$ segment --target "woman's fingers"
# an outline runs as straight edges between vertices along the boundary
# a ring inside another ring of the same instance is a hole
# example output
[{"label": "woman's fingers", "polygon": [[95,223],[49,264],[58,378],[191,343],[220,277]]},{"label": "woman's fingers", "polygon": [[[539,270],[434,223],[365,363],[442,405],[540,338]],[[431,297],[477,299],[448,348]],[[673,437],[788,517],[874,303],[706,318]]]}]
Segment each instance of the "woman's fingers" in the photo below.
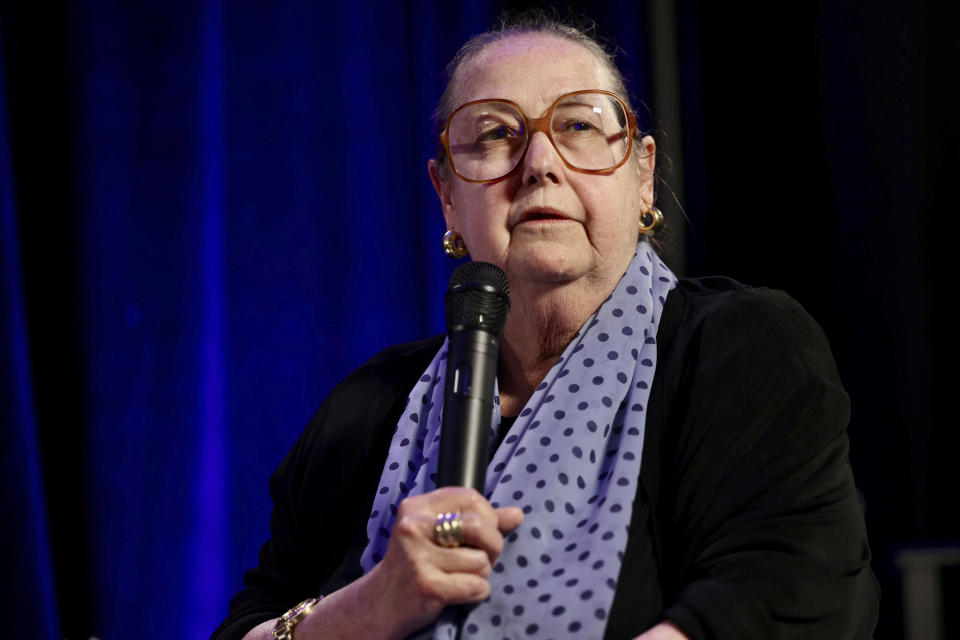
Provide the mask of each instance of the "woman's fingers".
[{"label": "woman's fingers", "polygon": [[427,602],[432,601],[438,603],[441,607],[450,604],[458,604],[483,601],[490,593],[490,586],[485,578],[471,573],[450,573],[434,570],[421,573],[410,587],[416,590],[418,597]]},{"label": "woman's fingers", "polygon": [[429,498],[432,509],[437,509],[437,513],[446,512],[472,513],[493,526],[497,525],[498,519],[493,507],[481,494],[472,488],[456,487],[444,487],[424,495]]},{"label": "woman's fingers", "polygon": [[509,507],[503,507],[495,509],[495,513],[498,519],[498,529],[502,535],[510,532],[519,526],[522,522],[524,518],[523,511],[518,507],[513,506]]},{"label": "woman's fingers", "polygon": [[487,580],[483,577],[467,573],[447,574],[446,587],[446,602],[450,604],[460,604],[484,601],[490,594],[491,589]]},{"label": "woman's fingers", "polygon": [[468,497],[467,507],[461,513],[463,537],[463,544],[481,549],[487,553],[491,566],[496,560],[504,546],[503,534],[513,530],[522,522],[523,514],[519,508],[513,507],[495,509],[479,494],[471,490],[472,496]]},{"label": "woman's fingers", "polygon": [[[495,562],[504,546],[503,537],[498,528],[483,517],[475,513],[461,513],[462,541],[461,549],[470,548],[485,555],[491,565]],[[421,540],[426,552],[432,555],[442,551],[458,550],[445,548],[438,543],[436,536],[437,515],[427,512],[416,514],[404,513],[398,516],[393,535],[401,536],[409,542]]]},{"label": "woman's fingers", "polygon": [[[503,533],[512,530],[522,521],[523,513],[515,507],[495,510],[481,494],[469,488],[446,487],[421,495],[407,498],[399,503],[385,558],[367,575],[392,610],[405,612],[398,624],[404,635],[435,618],[445,605],[480,602],[489,596],[490,586],[487,580],[495,562],[504,545]],[[437,542],[438,514],[459,514],[462,537],[461,546],[445,547]]]},{"label": "woman's fingers", "polygon": [[496,561],[504,546],[504,539],[496,525],[496,520],[492,523],[473,514],[463,514],[464,532],[464,544],[485,552],[491,565]]},{"label": "woman's fingers", "polygon": [[455,549],[440,549],[434,555],[434,566],[445,573],[469,573],[485,578],[492,572],[492,566],[487,553],[480,549],[473,549],[464,547]]},{"label": "woman's fingers", "polygon": [[[449,604],[482,601],[489,593],[488,577],[504,545],[503,533],[511,531],[522,522],[523,514],[519,508],[511,507],[494,509],[484,497],[473,489],[457,487],[445,487],[423,495],[407,498],[400,503],[384,564],[399,569],[401,574],[406,573],[413,581],[415,590],[423,601]],[[451,548],[442,546],[437,542],[436,529],[439,515],[457,513],[461,522],[462,546]]]},{"label": "woman's fingers", "polygon": [[[479,548],[486,552],[492,564],[503,548],[503,540],[501,532],[501,517],[483,496],[474,490],[460,487],[445,487],[423,495],[409,498],[399,504],[397,524],[404,523],[404,531],[409,535],[411,523],[417,523],[417,527],[423,538],[436,545],[436,530],[438,515],[450,513],[459,513],[462,529],[462,545]],[[523,517],[517,508],[518,516],[508,509],[508,515],[504,518],[511,523]]]}]

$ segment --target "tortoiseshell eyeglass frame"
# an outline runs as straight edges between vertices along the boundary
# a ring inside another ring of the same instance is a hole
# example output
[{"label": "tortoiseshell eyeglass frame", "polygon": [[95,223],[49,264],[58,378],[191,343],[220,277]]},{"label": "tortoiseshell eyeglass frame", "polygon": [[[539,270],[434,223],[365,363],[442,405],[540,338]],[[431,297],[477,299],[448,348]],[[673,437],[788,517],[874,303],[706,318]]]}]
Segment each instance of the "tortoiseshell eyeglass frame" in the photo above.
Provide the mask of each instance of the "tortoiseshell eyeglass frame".
[{"label": "tortoiseshell eyeglass frame", "polygon": [[[567,93],[560,96],[555,100],[540,118],[530,118],[518,104],[512,100],[497,98],[482,99],[470,101],[459,106],[450,114],[440,135],[440,142],[451,168],[456,176],[469,183],[488,183],[500,180],[511,174],[522,165],[533,135],[539,131],[544,132],[566,167],[580,173],[597,175],[611,173],[627,162],[632,151],[633,140],[640,132],[637,118],[620,96],[611,91],[596,89],[586,89]],[[465,177],[458,171],[450,149],[449,138],[450,123],[458,112],[469,106],[486,102],[503,103],[512,106],[523,117],[526,136],[523,151],[520,155],[515,166],[503,175],[485,179],[473,179]],[[620,104],[627,119],[628,139],[628,146],[623,158],[616,165],[601,169],[586,169],[575,166],[566,159],[554,140],[550,124],[556,106],[569,97],[584,94],[602,94],[616,99]]]}]

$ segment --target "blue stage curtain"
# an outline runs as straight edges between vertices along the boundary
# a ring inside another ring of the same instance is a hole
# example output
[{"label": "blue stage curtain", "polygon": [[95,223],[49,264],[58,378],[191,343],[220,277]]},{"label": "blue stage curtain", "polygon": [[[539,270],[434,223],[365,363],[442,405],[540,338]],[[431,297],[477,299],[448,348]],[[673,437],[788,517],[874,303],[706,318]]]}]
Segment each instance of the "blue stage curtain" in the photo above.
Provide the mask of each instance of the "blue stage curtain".
[{"label": "blue stage curtain", "polygon": [[[75,253],[55,260],[76,293],[76,316],[64,328],[77,334],[82,415],[49,429],[79,430],[78,464],[82,477],[63,480],[83,486],[82,522],[71,522],[87,545],[76,559],[90,633],[103,638],[205,638],[217,626],[268,533],[268,478],[326,394],[344,375],[383,347],[443,331],[442,296],[455,263],[440,252],[444,222],[425,167],[434,150],[432,112],[443,85],[443,67],[464,39],[490,27],[503,5],[494,2],[444,3],[415,0],[408,3],[224,2],[125,3],[79,0],[63,10],[69,140],[56,153],[67,154],[69,189]],[[18,560],[6,583],[23,586],[11,610],[31,637],[59,639],[58,614],[72,598],[62,585],[57,602],[33,403],[8,140],[0,136],[3,231],[4,388],[14,392],[4,401],[4,488],[19,527],[7,555]],[[614,35],[636,46],[638,25],[627,22]]]}]

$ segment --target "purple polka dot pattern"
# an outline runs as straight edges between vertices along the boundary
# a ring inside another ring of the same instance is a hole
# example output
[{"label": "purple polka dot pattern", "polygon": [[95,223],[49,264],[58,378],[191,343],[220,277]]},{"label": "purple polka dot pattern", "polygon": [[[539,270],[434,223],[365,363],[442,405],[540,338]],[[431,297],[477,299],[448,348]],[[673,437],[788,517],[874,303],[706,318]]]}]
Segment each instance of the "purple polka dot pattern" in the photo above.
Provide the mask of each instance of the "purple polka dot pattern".
[{"label": "purple polka dot pattern", "polygon": [[[492,597],[468,609],[465,617],[448,608],[435,623],[415,634],[415,638],[556,638],[563,637],[602,638],[623,556],[642,455],[646,407],[656,362],[656,333],[663,302],[677,280],[645,242],[640,242],[636,256],[613,293],[588,320],[526,404],[487,468],[486,496],[495,505],[517,505],[526,513],[524,522],[508,539],[490,578]],[[360,561],[366,573],[385,555],[398,505],[402,498],[434,490],[445,373],[446,342],[411,392],[395,432],[367,526],[368,544]],[[497,400],[492,423],[499,427],[500,412]]]}]

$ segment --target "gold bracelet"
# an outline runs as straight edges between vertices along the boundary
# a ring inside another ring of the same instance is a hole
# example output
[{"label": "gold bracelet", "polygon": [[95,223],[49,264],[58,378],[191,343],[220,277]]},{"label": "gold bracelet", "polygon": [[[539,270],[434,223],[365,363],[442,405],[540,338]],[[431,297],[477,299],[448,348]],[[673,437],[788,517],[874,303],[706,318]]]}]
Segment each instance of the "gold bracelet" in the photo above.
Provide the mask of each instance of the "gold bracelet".
[{"label": "gold bracelet", "polygon": [[285,613],[278,619],[273,631],[273,636],[274,640],[293,640],[293,632],[296,625],[306,617],[320,601],[324,597],[322,596],[308,598],[295,606]]}]

